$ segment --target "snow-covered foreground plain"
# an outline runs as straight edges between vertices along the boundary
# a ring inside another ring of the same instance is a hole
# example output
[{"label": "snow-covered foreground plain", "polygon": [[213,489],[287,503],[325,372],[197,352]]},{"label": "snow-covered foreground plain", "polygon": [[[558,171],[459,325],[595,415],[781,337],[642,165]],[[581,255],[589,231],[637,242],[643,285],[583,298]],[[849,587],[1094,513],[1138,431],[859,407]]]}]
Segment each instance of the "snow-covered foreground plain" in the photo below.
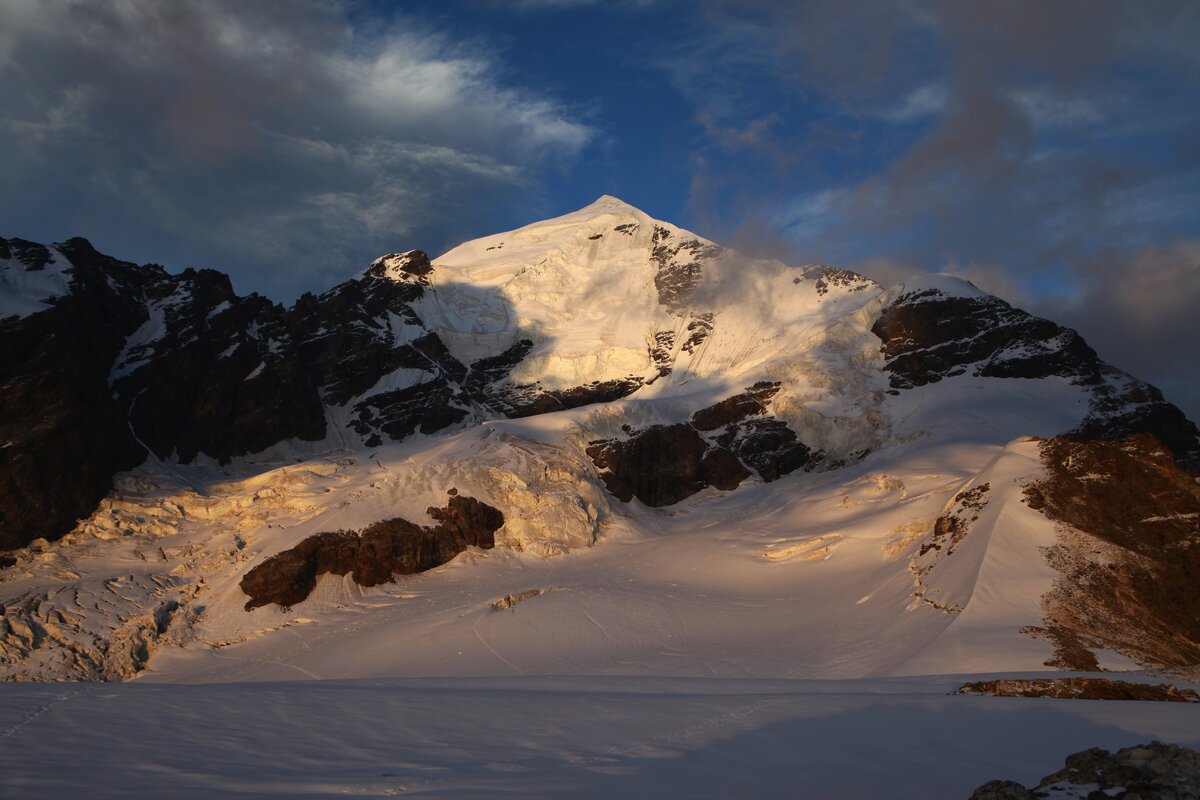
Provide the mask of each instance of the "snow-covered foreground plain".
[{"label": "snow-covered foreground plain", "polygon": [[868,798],[964,798],[986,780],[1002,777],[1030,783],[1060,766],[1065,755],[1096,745],[1110,749],[1156,739],[1200,747],[1200,707],[1191,704],[949,696],[962,681],[951,677],[836,681],[593,677],[581,678],[513,678],[317,681],[196,686],[129,684],[6,685],[0,693],[0,788],[4,797],[157,797],[190,798],[390,796],[420,797],[625,798],[707,797]]}]

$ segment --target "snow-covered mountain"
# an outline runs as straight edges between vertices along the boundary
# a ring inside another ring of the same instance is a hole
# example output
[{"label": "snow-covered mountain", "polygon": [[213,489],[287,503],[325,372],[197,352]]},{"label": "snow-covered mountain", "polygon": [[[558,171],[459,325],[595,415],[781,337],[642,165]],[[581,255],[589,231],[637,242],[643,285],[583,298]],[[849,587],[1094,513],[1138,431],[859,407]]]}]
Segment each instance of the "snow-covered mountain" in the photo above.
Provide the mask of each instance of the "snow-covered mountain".
[{"label": "snow-covered mountain", "polygon": [[433,260],[418,250],[383,256],[354,278],[288,308],[234,293],[226,276],[207,270],[170,273],[105,257],[79,238],[51,247],[0,238],[0,549],[0,674],[10,678],[213,680],[531,674],[615,674],[846,677],[1060,668],[1193,667],[1200,663],[1200,601],[1191,587],[1200,568],[1200,435],[1156,389],[1101,361],[1075,332],[1031,316],[953,276],[923,275],[889,288],[846,270],[749,259],[607,196],[572,214],[466,243]]}]

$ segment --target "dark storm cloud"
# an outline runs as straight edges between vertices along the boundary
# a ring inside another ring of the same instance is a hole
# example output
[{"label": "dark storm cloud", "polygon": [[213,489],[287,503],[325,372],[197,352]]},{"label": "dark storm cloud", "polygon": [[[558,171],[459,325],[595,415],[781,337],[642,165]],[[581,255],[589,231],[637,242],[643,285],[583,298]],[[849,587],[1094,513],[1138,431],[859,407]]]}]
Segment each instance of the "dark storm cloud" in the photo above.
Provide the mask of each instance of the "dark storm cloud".
[{"label": "dark storm cloud", "polygon": [[[878,241],[891,256],[927,260],[949,252],[965,259],[1011,254],[1014,243],[1004,229],[1039,229],[1039,235],[1022,237],[1026,266],[1077,250],[1076,235],[1110,223],[1122,240],[1146,234],[1129,228],[1162,225],[1154,234],[1175,229],[1173,218],[1133,219],[1108,207],[1114,196],[1161,191],[1160,181],[1174,179],[1171,192],[1180,188],[1179,169],[1200,126],[1200,114],[1181,102],[1196,90],[1198,58],[1180,44],[1200,32],[1200,13],[1182,3],[1061,2],[891,3],[844,4],[821,0],[805,3],[708,3],[712,31],[701,34],[702,59],[664,59],[680,86],[694,98],[711,148],[731,150],[727,129],[763,112],[746,104],[744,88],[766,77],[783,86],[792,85],[809,110],[823,102],[842,118],[794,124],[770,137],[740,137],[740,146],[770,160],[779,224],[792,225],[814,250],[841,258],[861,256],[848,242]],[[865,177],[850,181],[821,165],[824,156],[838,152],[883,162]],[[1155,153],[1137,153],[1136,137],[1157,134],[1174,140]],[[902,148],[908,129],[888,130],[881,122],[896,125],[924,123]],[[871,126],[880,142],[863,143]],[[789,158],[796,170],[779,171]],[[757,185],[763,176],[745,171]]]},{"label": "dark storm cloud", "polygon": [[11,0],[0,8],[0,174],[9,188],[0,204],[5,234],[56,239],[83,233],[122,257],[206,264],[232,270],[240,289],[259,289],[280,297],[331,284],[364,260],[396,247],[435,247],[464,232],[470,212],[503,193],[532,188],[540,169],[573,158],[592,136],[592,129],[538,93],[505,85],[501,57],[478,42],[458,42],[445,33],[404,20],[369,30],[351,28],[337,3],[212,0],[128,1]]},{"label": "dark storm cloud", "polygon": [[1030,310],[1085,332],[1088,341],[1103,357],[1156,384],[1169,398],[1186,411],[1193,420],[1200,419],[1200,355],[1196,354],[1200,331],[1196,313],[1200,306],[1200,240],[1188,239],[1130,249],[1115,249],[1099,253],[1079,266],[1080,290],[1066,301],[1029,298]]}]

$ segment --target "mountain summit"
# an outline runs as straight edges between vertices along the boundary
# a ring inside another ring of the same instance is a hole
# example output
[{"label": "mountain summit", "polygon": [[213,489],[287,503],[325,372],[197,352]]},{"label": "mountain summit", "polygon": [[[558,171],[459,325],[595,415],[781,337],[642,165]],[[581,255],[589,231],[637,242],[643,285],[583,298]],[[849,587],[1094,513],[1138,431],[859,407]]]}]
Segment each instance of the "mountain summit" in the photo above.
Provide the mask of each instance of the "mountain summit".
[{"label": "mountain summit", "polygon": [[[282,644],[270,630],[310,619],[329,635],[304,657],[331,675],[364,676],[640,669],[658,674],[879,675],[1057,666],[1195,666],[1200,660],[1193,576],[1200,492],[1188,471],[1200,464],[1198,429],[1149,385],[1100,360],[1076,332],[1030,315],[952,276],[924,275],[889,288],[847,270],[748,258],[605,195],[577,212],[465,243],[432,260],[419,249],[382,256],[350,280],[284,308],[256,295],[236,296],[227,277],[210,269],[171,273],[106,257],[81,238],[52,246],[0,238],[0,549],[0,672],[9,677],[125,678],[156,668],[168,677],[255,678],[260,672],[210,660],[218,649],[264,652]],[[514,651],[464,663],[451,654],[480,644],[479,622],[442,614],[463,599],[530,603],[511,633]],[[352,606],[372,624],[339,629]],[[578,635],[581,613],[604,635]],[[349,646],[378,658],[346,662]]]}]

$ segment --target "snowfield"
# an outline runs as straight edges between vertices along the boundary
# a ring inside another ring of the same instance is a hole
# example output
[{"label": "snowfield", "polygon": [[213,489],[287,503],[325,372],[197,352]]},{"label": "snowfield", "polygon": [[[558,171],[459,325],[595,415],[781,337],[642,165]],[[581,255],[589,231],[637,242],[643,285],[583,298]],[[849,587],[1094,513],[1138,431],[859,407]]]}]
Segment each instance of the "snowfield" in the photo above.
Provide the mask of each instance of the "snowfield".
[{"label": "snowfield", "polygon": [[557,798],[897,798],[964,799],[988,779],[1007,778],[1029,784],[1061,766],[1063,756],[1095,745],[1111,749],[1156,739],[1200,747],[1198,706],[1184,704],[953,696],[957,677],[835,681],[591,676],[586,678],[479,678],[165,686],[134,684],[6,685],[0,695],[0,795],[15,798],[116,798],[134,795],[181,798],[486,797]]}]

